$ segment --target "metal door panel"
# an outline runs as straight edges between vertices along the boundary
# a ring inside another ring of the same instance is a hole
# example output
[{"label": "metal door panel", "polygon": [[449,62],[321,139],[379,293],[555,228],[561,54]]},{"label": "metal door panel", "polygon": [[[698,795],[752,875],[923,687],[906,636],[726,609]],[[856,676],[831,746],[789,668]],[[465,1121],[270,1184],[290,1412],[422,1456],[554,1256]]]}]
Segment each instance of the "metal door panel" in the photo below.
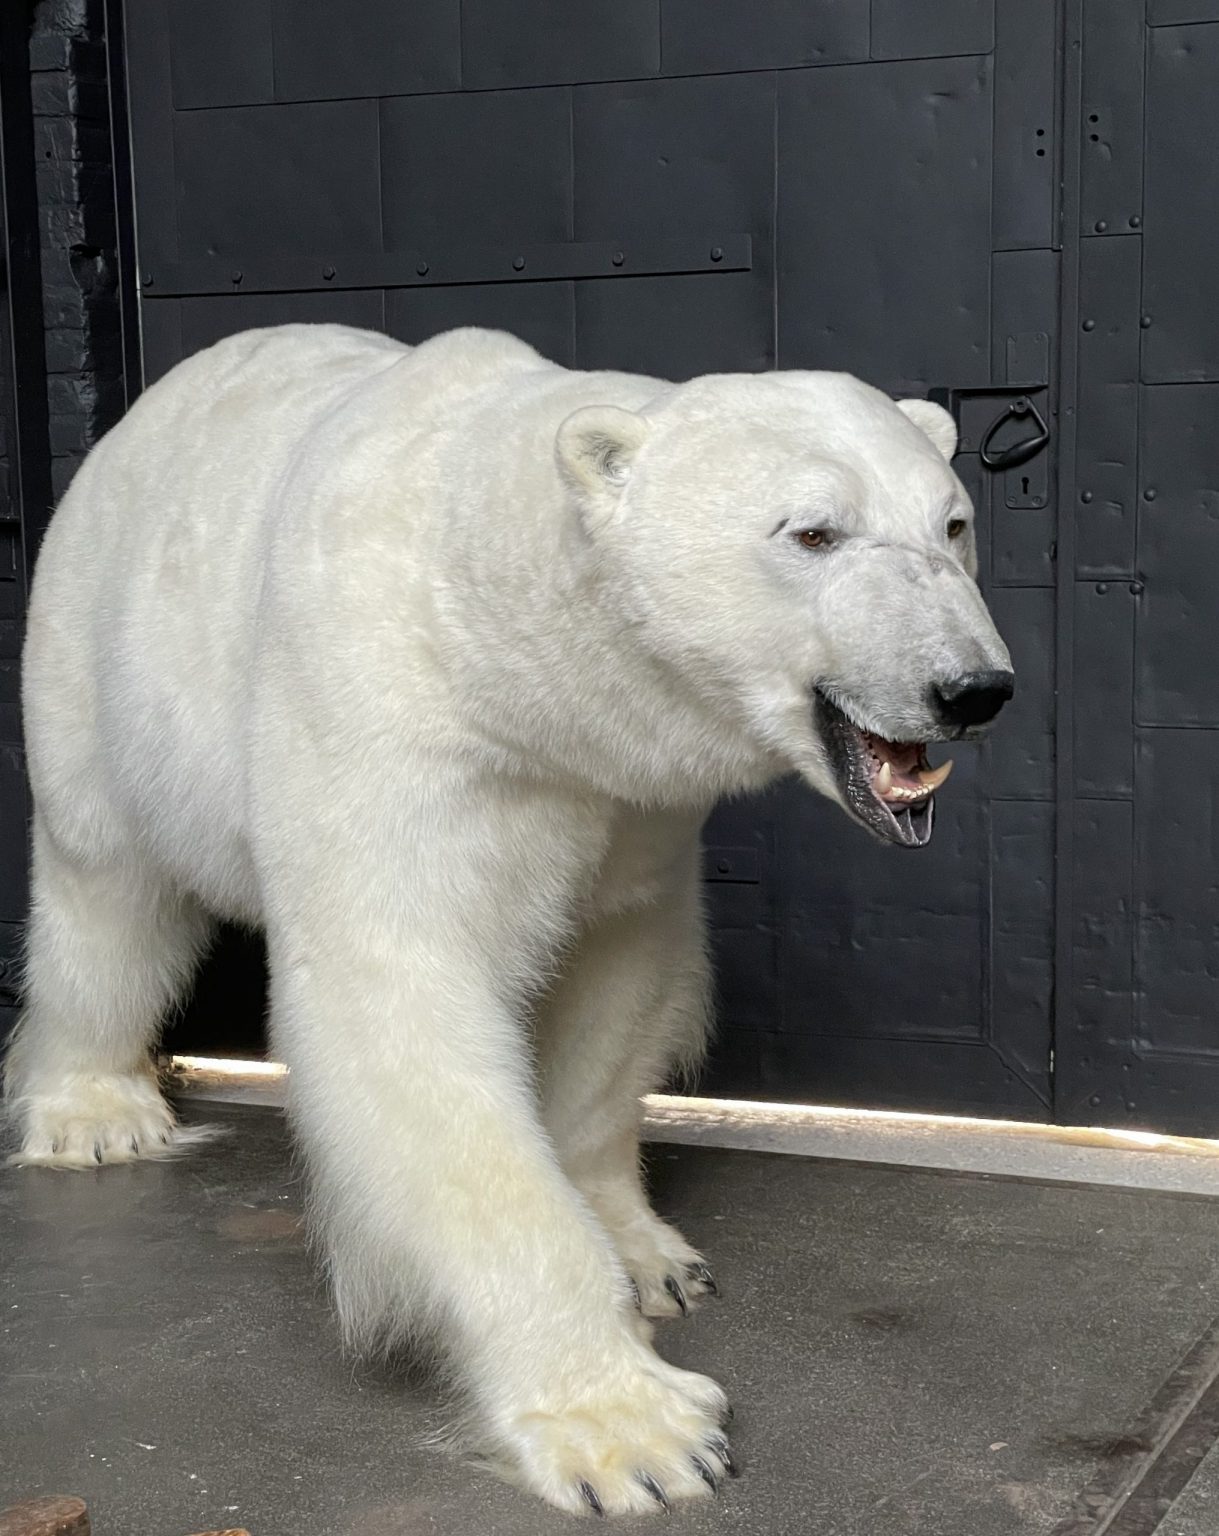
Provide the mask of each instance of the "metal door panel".
[{"label": "metal door panel", "polygon": [[413,289],[391,289],[385,296],[385,330],[402,341],[417,343],[445,330],[471,325],[511,331],[553,361],[573,367],[575,355],[575,284],[568,282],[539,282],[524,284],[466,284]]},{"label": "metal door panel", "polygon": [[176,227],[180,259],[217,256],[233,258],[237,273],[241,255],[292,250],[341,252],[382,249],[377,106],[370,100],[200,110],[175,114],[173,126],[176,181]]},{"label": "metal door panel", "polygon": [[275,86],[271,8],[267,0],[169,0],[169,24],[173,106],[179,109],[249,105],[274,101]]},{"label": "metal door panel", "polygon": [[499,0],[462,0],[462,82],[469,90],[646,77],[660,70],[660,0],[579,0],[518,0],[510,6]]},{"label": "metal door panel", "polygon": [[994,0],[872,0],[871,57],[878,60],[922,58],[988,53],[994,45]]},{"label": "metal door panel", "polygon": [[492,246],[510,242],[547,243],[572,238],[571,93],[561,88],[390,99],[380,104],[380,146],[369,149],[374,173],[380,156],[386,249],[428,252],[429,246]]},{"label": "metal door panel", "polygon": [[[292,102],[331,98],[373,97],[458,89],[462,84],[462,0],[362,0],[336,8],[333,0],[271,0],[274,47],[276,100]],[[257,7],[268,0],[251,0]]]},{"label": "metal door panel", "polygon": [[1219,727],[1219,669],[1205,637],[1216,613],[1216,575],[1219,571],[1219,384],[1144,388],[1141,403],[1141,491],[1138,507],[1138,568],[1146,586],[1138,605],[1136,692],[1136,720],[1143,725],[1183,725]]},{"label": "metal door panel", "polygon": [[1143,379],[1148,382],[1219,380],[1219,268],[1214,257],[1219,244],[1219,99],[1219,24],[1152,29],[1147,69],[1146,232],[1145,238],[1144,309],[1151,321],[1143,336]]},{"label": "metal door panel", "polygon": [[981,384],[989,378],[989,292],[992,92],[990,58],[952,58],[786,73],[779,76],[778,261],[780,366],[848,369],[895,393],[922,394],[934,386]]},{"label": "metal door panel", "polygon": [[665,73],[697,75],[725,71],[792,68],[867,59],[869,47],[869,0],[768,0],[764,7],[751,0],[664,0],[662,11],[663,60]]},{"label": "metal door panel", "polygon": [[181,300],[179,324],[182,350],[189,354],[211,345],[222,338],[247,329],[291,323],[333,323],[374,330],[385,330],[384,296],[378,289],[329,292],[194,297]]}]

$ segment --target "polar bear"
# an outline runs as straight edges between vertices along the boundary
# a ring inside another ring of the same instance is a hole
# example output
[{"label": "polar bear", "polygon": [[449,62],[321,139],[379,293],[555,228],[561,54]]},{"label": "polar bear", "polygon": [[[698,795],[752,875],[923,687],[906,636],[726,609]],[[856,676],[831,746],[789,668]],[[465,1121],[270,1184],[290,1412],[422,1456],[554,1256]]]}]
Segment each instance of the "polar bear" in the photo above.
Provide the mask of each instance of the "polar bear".
[{"label": "polar bear", "polygon": [[643,1317],[684,1312],[715,1288],[706,1260],[650,1210],[639,1175],[639,1095],[700,1058],[707,1030],[708,971],[699,895],[699,827],[715,800],[795,772],[879,837],[906,848],[926,843],[943,768],[930,769],[923,744],[981,734],[1013,689],[1009,659],[976,586],[971,505],[951,468],[955,428],[935,404],[892,400],[847,375],[808,372],[706,377],[675,386],[648,377],[566,371],[504,333],[459,329],[413,348],[341,326],[290,326],[241,334],[188,359],[150,389],[90,455],[52,521],[36,568],[24,665],[24,705],[35,810],[26,1010],[7,1061],[7,1092],[26,1163],[78,1168],[168,1153],[185,1142],[156,1086],[149,1048],[220,916],[266,928],[274,1051],[290,1065],[290,1107],[344,1331],[359,1344],[437,1337],[468,1391],[483,1443],[511,1476],[570,1512],[629,1512],[708,1493],[731,1466],[720,1386],[661,1359]]}]

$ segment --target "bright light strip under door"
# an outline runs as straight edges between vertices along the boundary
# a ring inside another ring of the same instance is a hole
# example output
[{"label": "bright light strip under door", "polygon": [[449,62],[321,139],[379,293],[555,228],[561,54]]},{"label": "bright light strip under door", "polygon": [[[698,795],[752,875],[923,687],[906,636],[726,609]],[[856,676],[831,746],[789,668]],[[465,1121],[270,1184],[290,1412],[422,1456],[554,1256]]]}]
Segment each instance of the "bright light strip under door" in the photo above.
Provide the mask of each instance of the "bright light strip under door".
[{"label": "bright light strip under door", "polygon": [[[659,1094],[644,1097],[644,1135],[649,1142],[764,1151],[829,1159],[1076,1183],[1096,1183],[1219,1195],[1219,1141],[1124,1129],[1055,1125],[975,1117]],[[288,1070],[281,1062],[175,1055],[170,1058],[170,1079],[179,1091],[199,1099],[280,1105],[285,1102]]]}]

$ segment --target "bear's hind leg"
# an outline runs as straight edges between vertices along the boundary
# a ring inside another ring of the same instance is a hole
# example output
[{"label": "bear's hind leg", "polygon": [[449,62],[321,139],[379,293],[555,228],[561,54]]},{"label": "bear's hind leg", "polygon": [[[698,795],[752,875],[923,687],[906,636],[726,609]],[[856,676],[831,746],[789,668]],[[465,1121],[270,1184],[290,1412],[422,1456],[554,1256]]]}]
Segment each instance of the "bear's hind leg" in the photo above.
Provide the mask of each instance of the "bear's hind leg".
[{"label": "bear's hind leg", "polygon": [[4,1065],[5,1096],[19,1135],[18,1163],[75,1168],[167,1155],[194,1138],[176,1129],[173,1116],[159,1090],[150,1053],[164,1013],[188,979],[207,936],[208,922],[194,901],[174,891],[134,853],[93,863],[60,852],[37,817],[34,826],[31,905],[24,1012]]}]

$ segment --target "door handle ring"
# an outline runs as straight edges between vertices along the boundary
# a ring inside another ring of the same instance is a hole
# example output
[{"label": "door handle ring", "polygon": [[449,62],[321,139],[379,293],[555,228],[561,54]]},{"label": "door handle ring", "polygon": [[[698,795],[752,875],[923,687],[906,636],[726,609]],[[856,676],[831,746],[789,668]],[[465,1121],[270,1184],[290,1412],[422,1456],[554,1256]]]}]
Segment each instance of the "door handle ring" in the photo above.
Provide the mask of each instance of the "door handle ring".
[{"label": "door handle ring", "polygon": [[[1000,471],[1015,467],[1029,460],[1048,443],[1050,436],[1049,428],[1032,400],[1025,396],[1019,396],[1005,407],[987,429],[979,449],[980,460],[989,470]],[[1031,417],[1037,428],[1034,435],[992,452],[989,446],[998,431],[1010,419],[1020,419]]]}]

